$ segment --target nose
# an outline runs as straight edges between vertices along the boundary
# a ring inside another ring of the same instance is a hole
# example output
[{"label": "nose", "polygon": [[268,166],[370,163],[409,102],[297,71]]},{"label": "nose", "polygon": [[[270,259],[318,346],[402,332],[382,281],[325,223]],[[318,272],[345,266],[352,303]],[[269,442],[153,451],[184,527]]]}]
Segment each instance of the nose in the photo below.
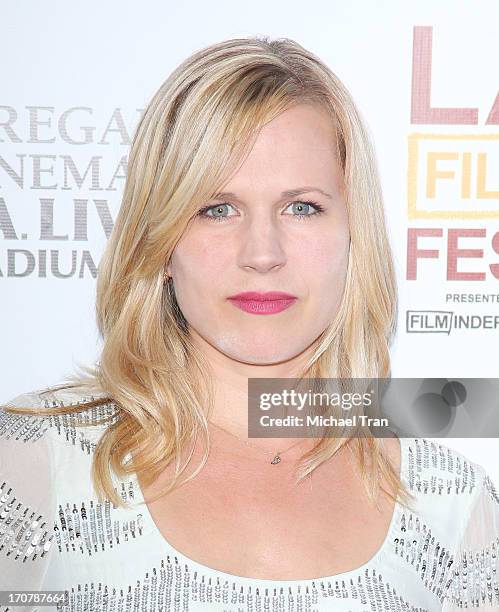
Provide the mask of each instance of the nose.
[{"label": "nose", "polygon": [[264,215],[258,215],[258,219],[254,218],[247,221],[241,229],[240,244],[238,255],[238,265],[242,268],[249,270],[253,270],[262,273],[282,267],[286,261],[286,255],[282,244],[283,240],[275,221],[268,216]]}]

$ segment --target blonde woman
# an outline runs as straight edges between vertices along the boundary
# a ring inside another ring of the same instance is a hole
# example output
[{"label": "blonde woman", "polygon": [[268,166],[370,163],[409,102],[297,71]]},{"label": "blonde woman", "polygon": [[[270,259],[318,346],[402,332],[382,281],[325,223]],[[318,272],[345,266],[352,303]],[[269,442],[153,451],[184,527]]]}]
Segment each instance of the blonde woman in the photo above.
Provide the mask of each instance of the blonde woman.
[{"label": "blonde woman", "polygon": [[497,577],[499,499],[487,472],[458,452],[423,438],[330,437],[289,439],[248,437],[248,378],[373,378],[390,376],[389,347],[396,321],[396,286],[378,178],[371,145],[359,113],[343,83],[317,57],[290,39],[253,38],[227,40],[193,54],[170,75],[146,108],[134,136],[122,205],[99,267],[96,315],[105,344],[97,367],[68,382],[18,396],[3,409],[0,431],[0,581],[2,590],[68,591],[59,610],[320,611],[436,611],[464,607],[499,609]]}]

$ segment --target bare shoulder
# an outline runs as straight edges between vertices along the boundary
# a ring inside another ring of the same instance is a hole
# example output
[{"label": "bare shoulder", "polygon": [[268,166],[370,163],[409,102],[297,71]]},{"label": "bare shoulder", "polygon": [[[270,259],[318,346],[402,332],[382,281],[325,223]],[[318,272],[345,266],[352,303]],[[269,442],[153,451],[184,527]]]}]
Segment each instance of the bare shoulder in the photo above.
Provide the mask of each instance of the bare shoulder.
[{"label": "bare shoulder", "polygon": [[382,442],[386,453],[397,471],[400,471],[402,456],[402,444],[401,440],[397,437],[392,437],[388,438],[383,438]]}]

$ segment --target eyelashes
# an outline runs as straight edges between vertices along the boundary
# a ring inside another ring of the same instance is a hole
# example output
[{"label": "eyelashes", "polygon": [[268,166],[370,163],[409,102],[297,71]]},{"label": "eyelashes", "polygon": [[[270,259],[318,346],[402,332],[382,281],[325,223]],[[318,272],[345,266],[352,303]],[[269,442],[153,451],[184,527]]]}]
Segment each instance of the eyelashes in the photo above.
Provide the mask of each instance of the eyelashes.
[{"label": "eyelashes", "polygon": [[[301,206],[309,207],[315,211],[311,214],[304,214],[290,215],[300,221],[318,216],[324,212],[325,208],[316,202],[308,200],[299,200],[288,203],[288,207],[294,204],[303,205]],[[210,205],[204,207],[198,211],[197,216],[213,222],[223,222],[231,217],[228,216],[215,216],[207,214],[207,212],[213,209],[222,208],[226,206],[233,206],[227,202],[223,202],[218,204]]]}]

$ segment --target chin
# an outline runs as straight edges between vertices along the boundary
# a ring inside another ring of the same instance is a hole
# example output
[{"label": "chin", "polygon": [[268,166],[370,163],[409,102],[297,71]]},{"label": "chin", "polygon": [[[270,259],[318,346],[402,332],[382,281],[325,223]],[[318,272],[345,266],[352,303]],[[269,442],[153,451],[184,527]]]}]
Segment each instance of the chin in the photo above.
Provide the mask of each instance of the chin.
[{"label": "chin", "polygon": [[298,355],[301,351],[300,347],[289,347],[289,336],[280,338],[275,337],[267,338],[259,344],[255,342],[254,337],[246,341],[242,338],[227,337],[221,338],[217,338],[214,344],[217,348],[227,356],[237,361],[253,365],[269,365],[287,361]]}]

